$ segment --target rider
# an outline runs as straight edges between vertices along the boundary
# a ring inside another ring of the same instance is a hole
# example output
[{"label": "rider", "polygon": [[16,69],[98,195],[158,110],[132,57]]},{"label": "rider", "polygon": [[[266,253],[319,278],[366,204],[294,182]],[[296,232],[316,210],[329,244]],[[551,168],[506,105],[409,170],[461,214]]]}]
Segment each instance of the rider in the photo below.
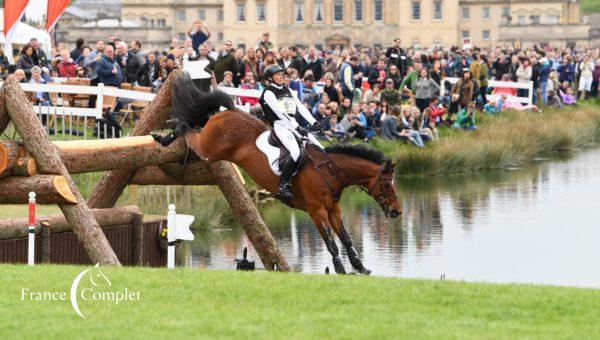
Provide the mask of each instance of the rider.
[{"label": "rider", "polygon": [[278,196],[290,200],[293,196],[290,181],[300,155],[300,148],[294,136],[310,138],[313,143],[320,146],[314,137],[309,136],[309,132],[298,124],[296,118],[299,114],[317,131],[321,130],[319,123],[315,120],[308,110],[284,83],[284,71],[278,64],[267,66],[264,72],[265,79],[269,81],[269,85],[265,89],[261,96],[259,101],[266,119],[273,128],[275,133],[283,145],[289,152],[281,169],[280,183],[279,187]]}]

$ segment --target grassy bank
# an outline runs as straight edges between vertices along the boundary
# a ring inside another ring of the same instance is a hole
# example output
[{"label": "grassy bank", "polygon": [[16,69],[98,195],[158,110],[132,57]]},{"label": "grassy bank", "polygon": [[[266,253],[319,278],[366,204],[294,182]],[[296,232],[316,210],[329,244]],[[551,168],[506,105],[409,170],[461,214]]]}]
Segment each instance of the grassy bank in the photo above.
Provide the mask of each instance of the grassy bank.
[{"label": "grassy bank", "polygon": [[378,140],[373,141],[373,146],[384,152],[388,156],[399,160],[398,173],[404,175],[438,175],[456,173],[466,173],[484,170],[499,169],[528,162],[538,155],[554,151],[568,150],[597,142],[600,136],[600,105],[585,104],[576,108],[560,110],[545,110],[543,113],[508,111],[495,116],[481,113],[476,116],[479,130],[472,132],[461,131],[445,127],[440,127],[441,142],[437,143],[429,142],[423,150],[407,144]]},{"label": "grassy bank", "polygon": [[[502,285],[347,276],[304,275],[260,272],[248,273],[178,269],[100,268],[113,285],[109,288],[101,285],[95,290],[120,291],[126,289],[140,292],[139,301],[111,302],[79,300],[79,306],[86,319],[81,319],[72,309],[68,294],[73,279],[85,267],[65,266],[38,266],[30,268],[22,265],[1,265],[0,270],[0,313],[3,317],[0,338],[64,338],[78,336],[97,338],[157,337],[232,338],[382,338],[414,337],[425,338],[600,338],[600,327],[594,320],[600,319],[600,290],[518,285]],[[22,301],[22,287],[34,291],[67,291],[67,301]],[[83,279],[79,291],[90,285]]]}]

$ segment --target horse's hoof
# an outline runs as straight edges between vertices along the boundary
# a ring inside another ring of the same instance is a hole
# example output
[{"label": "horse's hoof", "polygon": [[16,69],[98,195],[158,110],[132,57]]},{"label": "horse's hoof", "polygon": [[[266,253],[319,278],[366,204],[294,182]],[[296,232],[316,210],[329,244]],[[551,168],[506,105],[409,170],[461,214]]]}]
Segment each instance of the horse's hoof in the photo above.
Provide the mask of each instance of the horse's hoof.
[{"label": "horse's hoof", "polygon": [[149,134],[152,136],[155,141],[160,143],[160,140],[162,136],[157,132],[159,131],[153,131]]},{"label": "horse's hoof", "polygon": [[360,272],[361,274],[366,275],[370,275],[372,271],[365,268],[363,268]]}]

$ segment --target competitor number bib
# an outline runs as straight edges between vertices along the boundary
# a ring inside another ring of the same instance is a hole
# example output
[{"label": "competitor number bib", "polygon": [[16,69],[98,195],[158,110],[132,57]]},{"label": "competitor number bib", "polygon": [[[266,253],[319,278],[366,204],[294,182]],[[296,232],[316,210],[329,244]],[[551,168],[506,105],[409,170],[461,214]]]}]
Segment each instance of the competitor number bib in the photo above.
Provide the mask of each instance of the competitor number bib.
[{"label": "competitor number bib", "polygon": [[291,115],[295,115],[297,109],[296,104],[294,98],[287,97],[283,97],[278,100],[278,102],[280,107],[286,114]]}]

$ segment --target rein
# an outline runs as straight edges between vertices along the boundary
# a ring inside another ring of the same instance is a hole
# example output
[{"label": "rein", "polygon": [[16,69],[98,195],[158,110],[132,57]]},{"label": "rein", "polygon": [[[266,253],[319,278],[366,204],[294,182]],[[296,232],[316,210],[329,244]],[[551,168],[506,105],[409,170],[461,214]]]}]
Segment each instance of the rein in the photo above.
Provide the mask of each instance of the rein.
[{"label": "rein", "polygon": [[[335,201],[339,201],[342,190],[336,191],[333,188],[330,182],[321,170],[321,166],[327,165],[334,177],[343,184],[338,174],[343,174],[346,178],[350,178],[346,172],[330,160],[325,150],[315,145],[307,138],[303,138],[307,143],[305,144],[313,146],[320,151],[324,158],[323,162],[317,163],[307,150],[307,154],[312,163],[326,185]],[[377,175],[375,183],[369,188],[359,185],[359,188],[370,196],[375,187],[379,184],[379,194],[376,198],[376,201],[380,204],[385,203],[383,184],[380,180],[384,169],[382,165]],[[382,178],[389,181],[391,181],[390,179]]]}]

